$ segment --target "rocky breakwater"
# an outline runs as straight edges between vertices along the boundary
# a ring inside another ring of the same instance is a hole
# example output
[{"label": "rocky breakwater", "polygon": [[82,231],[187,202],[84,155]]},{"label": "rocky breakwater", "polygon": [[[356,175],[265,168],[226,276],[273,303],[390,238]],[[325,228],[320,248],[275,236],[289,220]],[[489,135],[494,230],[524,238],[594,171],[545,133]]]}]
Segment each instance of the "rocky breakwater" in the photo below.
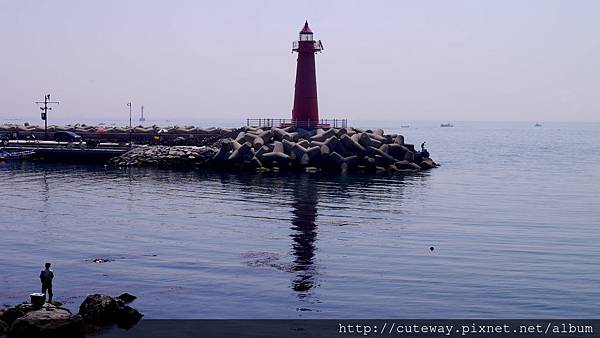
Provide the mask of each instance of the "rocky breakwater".
[{"label": "rocky breakwater", "polygon": [[24,303],[0,311],[0,336],[6,334],[7,338],[29,338],[33,337],[44,338],[56,337],[67,338],[83,338],[87,334],[92,334],[102,327],[116,324],[119,328],[129,329],[139,321],[143,316],[140,312],[126,304],[136,298],[127,293],[115,298],[110,296],[95,294],[87,297],[79,308],[79,313],[75,315],[65,308],[47,303],[40,307],[36,307],[30,303]]},{"label": "rocky breakwater", "polygon": [[191,167],[199,167],[206,166],[217,151],[212,147],[182,146],[149,146],[145,145],[136,147],[124,154],[110,160],[113,164],[124,167],[138,166],[172,168]]},{"label": "rocky breakwater", "polygon": [[202,167],[225,168],[234,168],[250,171],[298,171],[315,172],[322,171],[372,173],[379,172],[416,171],[437,167],[427,151],[416,151],[413,144],[405,143],[403,135],[393,134],[385,134],[382,129],[366,130],[355,128],[337,128],[306,130],[292,127],[284,128],[255,128],[247,127],[241,129],[236,138],[226,138],[220,140],[211,146],[197,148],[189,147],[143,147],[137,148],[112,161],[120,166],[153,165],[164,166],[191,165]]}]

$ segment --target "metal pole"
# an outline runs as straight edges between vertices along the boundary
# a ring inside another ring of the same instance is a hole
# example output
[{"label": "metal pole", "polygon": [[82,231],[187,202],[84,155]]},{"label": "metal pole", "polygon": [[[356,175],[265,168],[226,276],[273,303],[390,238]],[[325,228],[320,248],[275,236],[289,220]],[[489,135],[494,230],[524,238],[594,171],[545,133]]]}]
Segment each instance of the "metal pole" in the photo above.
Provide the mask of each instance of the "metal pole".
[{"label": "metal pole", "polygon": [[47,125],[48,116],[47,113],[48,107],[47,109],[48,95],[45,96],[44,107],[45,117],[44,122],[45,120],[45,140],[48,140]]},{"label": "metal pole", "polygon": [[39,101],[36,101],[35,104],[43,104],[43,107],[40,107],[41,110],[45,112],[43,113],[44,127],[44,134],[46,141],[48,138],[48,133],[47,129],[48,123],[47,125],[48,115],[48,111],[53,109],[48,105],[53,104],[58,104],[61,102],[55,101],[50,101],[50,94],[46,94],[43,102]]},{"label": "metal pole", "polygon": [[129,145],[130,149],[132,146],[132,106],[131,102],[128,103],[129,109]]}]

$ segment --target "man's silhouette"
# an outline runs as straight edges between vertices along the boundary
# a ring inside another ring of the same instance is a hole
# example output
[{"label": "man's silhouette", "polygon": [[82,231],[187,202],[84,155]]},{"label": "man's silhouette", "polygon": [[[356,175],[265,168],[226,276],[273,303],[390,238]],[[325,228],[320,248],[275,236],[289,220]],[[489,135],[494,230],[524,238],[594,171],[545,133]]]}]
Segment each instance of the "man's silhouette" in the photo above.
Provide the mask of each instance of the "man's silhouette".
[{"label": "man's silhouette", "polygon": [[42,285],[42,292],[44,295],[44,300],[46,297],[46,292],[48,295],[48,302],[51,302],[52,300],[53,295],[52,290],[52,281],[54,276],[53,271],[50,270],[51,264],[52,263],[46,263],[45,266],[45,270],[42,270],[40,274],[40,278]]}]

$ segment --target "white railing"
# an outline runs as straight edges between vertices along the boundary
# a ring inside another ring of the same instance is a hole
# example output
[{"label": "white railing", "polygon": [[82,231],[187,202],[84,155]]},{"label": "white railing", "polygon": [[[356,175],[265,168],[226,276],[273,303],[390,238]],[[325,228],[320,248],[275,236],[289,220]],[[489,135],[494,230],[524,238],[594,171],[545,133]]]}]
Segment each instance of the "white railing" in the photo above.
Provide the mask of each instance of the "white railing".
[{"label": "white railing", "polygon": [[290,119],[286,119],[262,118],[252,118],[254,119],[247,118],[247,126],[252,127],[285,127],[292,126],[302,128],[347,128],[347,119],[322,119],[315,121],[302,121]]},{"label": "white railing", "polygon": [[[323,50],[323,45],[320,39],[316,41],[313,41],[313,47],[314,51],[319,51],[319,52]],[[292,50],[293,51],[298,51],[300,43],[299,41],[293,41]]]}]

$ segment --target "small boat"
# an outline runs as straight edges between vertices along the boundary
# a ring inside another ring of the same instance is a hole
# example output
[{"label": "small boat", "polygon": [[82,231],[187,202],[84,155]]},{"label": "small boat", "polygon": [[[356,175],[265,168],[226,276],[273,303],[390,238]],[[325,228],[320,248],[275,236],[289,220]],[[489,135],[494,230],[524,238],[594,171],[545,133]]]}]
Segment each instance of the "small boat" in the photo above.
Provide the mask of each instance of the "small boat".
[{"label": "small boat", "polygon": [[537,123],[533,126],[538,127],[542,127],[542,125],[538,123]]},{"label": "small boat", "polygon": [[454,125],[449,123],[443,123],[439,126],[442,127],[454,127]]},{"label": "small boat", "polygon": [[399,127],[404,128],[408,128],[411,126],[407,125],[402,125]]},{"label": "small boat", "polygon": [[0,161],[7,160],[17,160],[29,158],[35,154],[35,151],[26,150],[24,151],[16,151],[10,152],[3,149],[0,149]]}]

